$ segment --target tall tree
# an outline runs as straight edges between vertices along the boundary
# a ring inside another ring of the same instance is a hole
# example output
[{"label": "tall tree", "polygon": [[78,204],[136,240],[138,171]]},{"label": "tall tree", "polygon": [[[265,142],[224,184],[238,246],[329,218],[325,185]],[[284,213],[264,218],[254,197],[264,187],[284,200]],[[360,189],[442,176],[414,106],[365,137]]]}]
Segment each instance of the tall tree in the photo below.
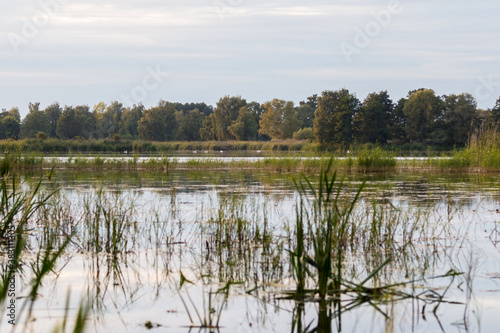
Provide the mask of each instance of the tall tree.
[{"label": "tall tree", "polygon": [[495,106],[491,109],[491,113],[493,122],[498,123],[500,123],[500,98],[498,99],[497,100]]},{"label": "tall tree", "polygon": [[247,105],[246,100],[241,98],[241,96],[226,96],[221,98],[217,103],[216,107],[214,111],[215,123],[215,131],[217,140],[223,141],[228,140],[234,139],[234,136],[230,133],[228,129],[232,122],[236,120],[239,114],[240,108]]},{"label": "tall tree", "polygon": [[2,126],[1,127],[3,133],[1,134],[2,138],[8,139],[12,139],[16,140],[19,138],[20,130],[20,123],[18,119],[15,115],[9,114],[8,114],[1,119]]},{"label": "tall tree", "polygon": [[138,121],[142,118],[144,107],[141,103],[130,108],[124,109],[122,114],[120,126],[120,133],[123,137],[133,139],[137,138],[139,134],[138,131]]},{"label": "tall tree", "polygon": [[448,131],[448,145],[456,145],[464,146],[474,127],[478,125],[477,110],[477,103],[474,97],[468,93],[463,93],[459,95],[453,94],[445,97],[445,112],[444,110],[446,128]]},{"label": "tall tree", "polygon": [[212,113],[204,119],[202,126],[200,130],[200,136],[202,140],[206,141],[210,141],[217,140],[216,127],[216,122],[215,115],[216,114]]},{"label": "tall tree", "polygon": [[200,130],[206,117],[204,113],[199,111],[199,109],[194,109],[187,112],[185,115],[183,111],[176,111],[177,131],[176,140],[183,141],[199,141],[201,137],[200,136]]},{"label": "tall tree", "polygon": [[230,133],[234,136],[236,140],[244,141],[255,140],[257,139],[259,127],[258,121],[258,117],[254,111],[247,106],[243,106],[245,107],[240,108],[238,117],[231,125],[228,129]]},{"label": "tall tree", "polygon": [[71,139],[76,137],[80,137],[88,139],[92,137],[95,130],[95,119],[93,114],[89,111],[89,107],[85,105],[80,106],[66,106],[58,120],[56,132],[58,137],[65,139]]},{"label": "tall tree", "polygon": [[439,97],[435,95],[434,91],[429,89],[424,89],[413,92],[410,96],[403,109],[404,114],[407,119],[406,136],[411,141],[437,143],[445,140],[446,132],[443,128],[444,122],[444,106],[443,101]]},{"label": "tall tree", "polygon": [[113,101],[108,107],[102,102],[94,107],[94,116],[96,119],[96,126],[97,136],[100,138],[109,138],[116,134],[118,134],[120,130],[121,117],[124,109],[122,104],[117,101]]},{"label": "tall tree", "polygon": [[355,115],[354,123],[355,125],[355,136],[358,141],[365,143],[367,142],[372,143],[386,143],[390,136],[388,126],[388,122],[393,110],[393,103],[386,90],[379,93],[372,93],[367,96],[363,102],[361,107]]},{"label": "tall tree", "polygon": [[40,103],[29,103],[29,112],[23,120],[21,124],[20,136],[24,138],[34,138],[40,132],[49,133],[50,129],[49,123],[46,115],[44,111],[39,110]]},{"label": "tall tree", "polygon": [[175,114],[176,110],[173,104],[162,100],[158,103],[157,107],[153,107],[144,111],[142,117],[138,123],[138,132],[140,137],[147,140],[162,141],[175,139],[176,123]]},{"label": "tall tree", "polygon": [[263,104],[265,111],[262,115],[259,124],[260,124],[260,128],[259,132],[272,138],[273,139],[287,139],[292,137],[293,133],[299,129],[302,123],[297,117],[297,112],[294,106],[293,102],[278,99],[274,99]]},{"label": "tall tree", "polygon": [[57,122],[62,113],[62,109],[59,104],[56,102],[46,107],[44,111],[49,126],[48,133],[50,137],[55,137],[57,136],[56,132],[57,128]]},{"label": "tall tree", "polygon": [[403,111],[405,104],[407,100],[406,98],[401,98],[395,105],[389,117],[388,122],[388,128],[391,140],[394,142],[398,142],[402,143],[407,141],[406,134],[407,119]]},{"label": "tall tree", "polygon": [[315,140],[320,143],[325,144],[340,144],[345,145],[350,143],[352,139],[352,126],[354,114],[360,109],[360,102],[355,95],[350,93],[348,89],[342,89],[337,91],[324,91],[318,99],[318,107],[315,113],[314,125],[313,130]]},{"label": "tall tree", "polygon": [[296,109],[297,113],[297,117],[302,123],[302,128],[311,128],[313,127],[314,115],[316,109],[314,108],[309,104],[308,103],[300,102],[300,104]]}]

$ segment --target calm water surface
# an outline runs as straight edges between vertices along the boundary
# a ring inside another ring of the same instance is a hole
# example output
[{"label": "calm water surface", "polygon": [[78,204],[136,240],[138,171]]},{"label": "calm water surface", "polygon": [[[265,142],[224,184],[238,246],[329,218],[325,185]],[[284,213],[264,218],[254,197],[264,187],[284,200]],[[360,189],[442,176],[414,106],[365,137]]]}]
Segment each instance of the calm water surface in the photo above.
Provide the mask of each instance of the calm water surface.
[{"label": "calm water surface", "polygon": [[[385,302],[376,306],[366,303],[334,316],[328,315],[333,305],[325,304],[327,311],[317,302],[300,303],[283,299],[283,292],[294,288],[289,258],[289,231],[295,222],[298,197],[291,175],[254,172],[117,172],[83,171],[75,172],[59,170],[51,181],[43,181],[44,190],[59,189],[56,201],[66,208],[65,214],[72,218],[70,227],[77,235],[54,273],[48,277],[35,304],[33,315],[35,321],[26,325],[28,332],[49,332],[64,317],[67,294],[71,293],[69,315],[73,318],[81,298],[89,299],[92,307],[88,332],[149,332],[148,321],[156,332],[308,332],[319,326],[318,331],[370,332],[496,332],[500,322],[500,176],[453,176],[426,174],[346,174],[343,190],[347,196],[366,181],[356,218],[367,218],[374,204],[393,208],[408,215],[410,220],[421,215],[422,231],[407,251],[397,253],[378,281],[387,284],[419,280],[400,289],[415,292],[432,290],[444,297],[445,302],[428,304],[412,299]],[[95,211],[98,197],[104,207],[114,207],[116,216],[127,216],[118,253],[113,256],[102,243],[97,252],[90,243],[93,235],[83,223],[86,210]],[[377,266],[377,254],[360,249],[347,253],[344,264],[346,274],[355,281]],[[220,318],[219,327],[210,329],[190,328],[191,318],[196,325],[204,318]],[[34,259],[43,234],[41,226],[35,226],[29,242]],[[231,224],[235,227],[215,241],[217,220]],[[25,186],[44,175],[35,172],[22,176]],[[430,279],[446,273],[451,269],[464,274],[454,278]],[[247,233],[244,240],[238,238],[237,221],[242,221]],[[25,291],[29,276],[20,276],[19,288]],[[266,233],[273,241],[263,247]],[[8,326],[3,319],[1,330]],[[190,281],[180,286],[182,279]]]}]

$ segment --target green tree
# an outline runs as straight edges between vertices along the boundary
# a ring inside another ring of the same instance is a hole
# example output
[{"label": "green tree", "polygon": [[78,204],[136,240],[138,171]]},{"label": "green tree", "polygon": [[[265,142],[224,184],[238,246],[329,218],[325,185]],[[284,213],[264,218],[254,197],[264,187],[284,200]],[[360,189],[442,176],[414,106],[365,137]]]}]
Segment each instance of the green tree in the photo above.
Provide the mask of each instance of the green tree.
[{"label": "green tree", "polygon": [[466,144],[468,138],[474,127],[478,125],[477,110],[477,103],[474,97],[468,93],[463,93],[459,95],[453,94],[445,97],[445,112],[444,110],[446,128],[448,132],[448,145],[451,146],[456,144],[462,146]]},{"label": "green tree", "polygon": [[497,100],[495,105],[491,111],[491,115],[492,121],[496,123],[500,123],[500,98],[498,99]]},{"label": "green tree", "polygon": [[138,123],[138,130],[139,136],[143,139],[157,141],[173,140],[175,138],[176,130],[175,108],[173,104],[165,101],[161,100],[156,107],[153,107],[144,111],[142,117]]},{"label": "green tree", "polygon": [[388,119],[388,129],[390,137],[393,142],[407,142],[406,134],[406,130],[407,122],[406,117],[403,111],[405,103],[406,103],[407,99],[401,98],[396,104],[393,109]]},{"label": "green tree", "polygon": [[259,124],[260,124],[260,128],[259,132],[272,138],[273,139],[285,139],[292,138],[294,132],[301,128],[302,122],[297,117],[297,112],[294,106],[293,102],[278,99],[274,99],[263,104],[265,111],[262,115]]},{"label": "green tree", "polygon": [[390,136],[388,126],[388,122],[393,110],[393,103],[386,90],[379,93],[372,93],[367,96],[363,102],[361,107],[354,117],[355,131],[355,136],[358,141],[364,143],[386,143]]},{"label": "green tree", "polygon": [[216,127],[216,122],[215,115],[212,113],[204,119],[202,126],[200,130],[200,136],[202,140],[206,141],[210,141],[217,140]]},{"label": "green tree", "polygon": [[435,95],[434,91],[429,89],[424,89],[413,92],[409,97],[408,100],[405,104],[403,110],[405,116],[407,120],[406,133],[407,138],[411,141],[437,143],[441,143],[446,140],[446,132],[443,128],[444,122],[444,106],[443,101],[439,97]]},{"label": "green tree", "polygon": [[234,136],[236,140],[244,141],[255,140],[257,139],[259,127],[258,122],[258,118],[255,112],[247,106],[243,106],[245,107],[240,108],[238,117],[231,125],[228,129],[230,133]]},{"label": "green tree", "polygon": [[324,91],[318,99],[318,107],[315,113],[313,131],[315,140],[322,144],[337,144],[346,145],[350,143],[352,139],[352,126],[354,114],[360,109],[360,102],[355,95],[350,93],[348,89],[342,89],[337,91]]},{"label": "green tree", "polygon": [[196,109],[198,109],[200,113],[201,112],[206,116],[210,115],[213,111],[213,107],[205,104],[206,103],[184,103],[186,104],[178,103],[173,103],[175,108],[178,111],[182,111],[184,115],[185,114],[189,113],[189,111]]},{"label": "green tree", "polygon": [[310,104],[302,102],[300,102],[300,104],[296,109],[297,113],[297,117],[302,123],[302,128],[313,128],[314,114],[316,110]]},{"label": "green tree", "polygon": [[234,139],[234,136],[230,133],[228,129],[231,125],[238,117],[240,108],[247,105],[246,100],[241,98],[241,96],[226,96],[221,98],[217,103],[215,110],[214,108],[215,126],[215,132],[217,140],[224,141]]},{"label": "green tree", "polygon": [[177,135],[176,139],[182,141],[198,141],[201,139],[200,134],[200,129],[202,128],[206,115],[198,109],[194,109],[187,112],[185,115],[183,111],[176,111],[176,118],[178,126],[177,129]]},{"label": "green tree", "polygon": [[102,102],[98,104],[94,107],[94,116],[96,120],[96,133],[98,138],[110,138],[114,135],[119,133],[120,129],[121,121],[121,117],[124,109],[122,104],[114,100],[108,107]]},{"label": "green tree", "polygon": [[59,138],[64,139],[69,139],[74,137],[78,129],[78,125],[75,120],[74,108],[70,106],[66,106],[62,112],[62,113],[58,120],[57,124],[56,133]]},{"label": "green tree", "polygon": [[48,133],[50,129],[50,125],[45,112],[39,110],[40,103],[29,103],[29,112],[23,120],[21,124],[20,135],[23,138],[35,138],[38,132],[43,132]]},{"label": "green tree", "polygon": [[9,114],[5,116],[1,119],[3,133],[1,136],[6,139],[12,139],[16,140],[19,138],[20,130],[20,123],[18,119],[15,115]]},{"label": "green tree", "polygon": [[9,115],[15,118],[19,123],[21,122],[21,118],[19,108],[15,107],[14,107],[7,111],[7,115]]},{"label": "green tree", "polygon": [[57,122],[62,113],[62,109],[58,103],[56,102],[46,107],[44,111],[49,127],[47,134],[48,133],[50,137],[56,137],[57,135],[56,130],[57,132]]},{"label": "green tree", "polygon": [[142,104],[138,104],[133,106],[134,107],[124,109],[121,118],[120,129],[120,133],[124,138],[128,138],[133,139],[137,138],[139,134],[138,131],[138,123],[140,119],[141,119],[143,115],[144,107]]},{"label": "green tree", "polygon": [[57,123],[56,133],[58,137],[65,139],[71,139],[76,137],[91,138],[95,130],[95,119],[93,114],[89,111],[89,107],[85,105],[73,107],[69,105],[65,107]]}]

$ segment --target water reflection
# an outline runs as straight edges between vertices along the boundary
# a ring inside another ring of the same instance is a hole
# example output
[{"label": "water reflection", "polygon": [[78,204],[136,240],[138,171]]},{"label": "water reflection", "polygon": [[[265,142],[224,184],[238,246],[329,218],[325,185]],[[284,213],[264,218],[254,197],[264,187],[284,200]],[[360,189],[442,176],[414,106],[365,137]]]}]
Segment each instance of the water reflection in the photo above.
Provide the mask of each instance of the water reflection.
[{"label": "water reflection", "polygon": [[[498,217],[500,193],[496,176],[389,175],[385,174],[367,175],[345,174],[344,194],[352,193],[364,181],[368,181],[360,208],[355,212],[357,220],[370,221],[382,213],[392,217],[397,223],[381,226],[382,234],[361,223],[358,233],[368,238],[353,238],[342,265],[345,277],[359,282],[390,258],[391,262],[374,278],[370,288],[407,281],[420,281],[400,287],[397,291],[420,296],[403,298],[403,294],[375,300],[365,294],[339,295],[313,302],[280,301],[283,292],[294,287],[289,257],[297,238],[293,228],[297,198],[291,174],[272,175],[255,172],[121,172],[83,173],[58,171],[51,179],[44,182],[46,192],[61,187],[56,201],[58,209],[43,211],[33,222],[35,231],[27,243],[33,252],[43,247],[45,231],[49,229],[65,234],[77,233],[70,250],[71,259],[66,266],[59,262],[61,275],[50,288],[61,290],[73,281],[82,281],[80,287],[91,301],[93,330],[106,331],[109,326],[118,325],[132,332],[148,326],[147,322],[181,332],[232,332],[243,324],[230,314],[245,313],[246,308],[253,309],[243,320],[247,326],[264,331],[276,316],[276,327],[294,332],[323,332],[352,331],[359,327],[367,332],[370,328],[364,317],[375,318],[373,331],[383,332],[421,330],[428,326],[435,330],[450,331],[450,322],[464,331],[474,331],[478,324],[474,324],[475,298],[485,298],[479,286],[485,283],[481,264],[464,255],[479,247],[493,260],[500,259]],[[441,281],[421,281],[423,277],[442,275],[452,268],[465,273],[451,283]],[[211,327],[186,328],[192,320],[202,326],[204,317],[212,319]],[[193,287],[178,289],[181,275],[193,283]],[[22,175],[28,184],[42,176],[36,173]],[[191,321],[183,303],[190,304]],[[45,302],[55,302],[45,291]],[[186,290],[194,301],[189,301]]]}]

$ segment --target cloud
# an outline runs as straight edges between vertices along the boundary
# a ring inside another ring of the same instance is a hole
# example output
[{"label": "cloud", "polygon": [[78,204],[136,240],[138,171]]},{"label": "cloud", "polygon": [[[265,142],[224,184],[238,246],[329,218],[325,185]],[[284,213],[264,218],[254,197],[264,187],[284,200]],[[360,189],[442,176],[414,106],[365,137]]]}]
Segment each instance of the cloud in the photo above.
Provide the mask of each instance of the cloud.
[{"label": "cloud", "polygon": [[[479,77],[494,74],[499,65],[499,23],[495,16],[497,3],[490,0],[483,0],[480,6],[464,1],[400,0],[403,11],[391,17],[390,23],[347,63],[339,44],[353,42],[357,32],[374,20],[374,14],[387,9],[390,1],[351,0],[347,1],[300,0],[153,0],[95,1],[68,0],[26,44],[19,45],[19,52],[15,54],[8,40],[8,34],[22,34],[23,25],[40,9],[40,2],[11,2],[3,8],[4,24],[0,28],[0,68],[1,82],[0,103],[26,105],[29,101],[48,100],[64,100],[68,104],[83,100],[90,104],[111,99],[130,88],[143,75],[145,67],[158,65],[172,73],[172,82],[167,83],[169,91],[157,90],[172,99],[186,102],[202,96],[211,104],[237,87],[241,96],[250,95],[259,100],[273,95],[297,101],[305,98],[311,93],[352,84],[351,90],[366,91],[371,83],[377,90],[382,82],[388,91],[398,93],[403,86],[439,83],[440,87],[451,87],[462,90],[474,89]],[[494,91],[490,98],[482,101],[485,108],[500,95],[500,91]],[[37,89],[40,84],[52,89]]]}]

